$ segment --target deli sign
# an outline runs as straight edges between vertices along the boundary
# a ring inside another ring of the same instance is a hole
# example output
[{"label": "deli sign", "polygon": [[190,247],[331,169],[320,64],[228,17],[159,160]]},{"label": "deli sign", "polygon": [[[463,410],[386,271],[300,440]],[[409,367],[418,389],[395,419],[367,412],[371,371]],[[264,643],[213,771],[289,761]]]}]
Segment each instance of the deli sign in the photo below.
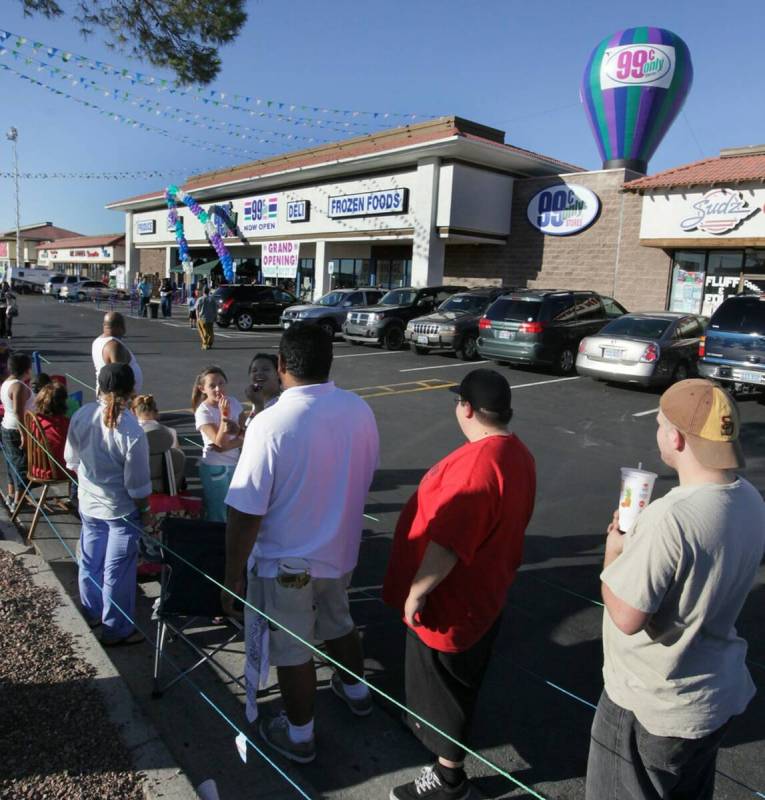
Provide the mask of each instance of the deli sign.
[{"label": "deli sign", "polygon": [[582,232],[594,223],[600,211],[600,201],[597,195],[588,188],[572,184],[561,183],[550,186],[536,193],[531,199],[527,208],[527,216],[531,225],[546,235],[566,236]]},{"label": "deli sign", "polygon": [[722,235],[734,230],[744,221],[751,217],[760,210],[757,206],[752,207],[741,192],[723,188],[715,188],[707,192],[698,200],[692,203],[687,216],[679,223],[682,230],[688,232],[697,230],[716,235]]}]

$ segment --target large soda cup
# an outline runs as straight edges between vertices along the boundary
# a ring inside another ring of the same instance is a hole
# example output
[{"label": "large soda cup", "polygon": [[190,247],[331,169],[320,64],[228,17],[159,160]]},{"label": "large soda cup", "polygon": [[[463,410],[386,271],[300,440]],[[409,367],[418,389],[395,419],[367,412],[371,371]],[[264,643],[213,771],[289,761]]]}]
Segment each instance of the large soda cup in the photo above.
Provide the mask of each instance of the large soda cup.
[{"label": "large soda cup", "polygon": [[621,467],[621,488],[619,502],[619,529],[623,532],[628,531],[636,519],[638,515],[649,503],[657,475],[652,472],[636,468]]}]

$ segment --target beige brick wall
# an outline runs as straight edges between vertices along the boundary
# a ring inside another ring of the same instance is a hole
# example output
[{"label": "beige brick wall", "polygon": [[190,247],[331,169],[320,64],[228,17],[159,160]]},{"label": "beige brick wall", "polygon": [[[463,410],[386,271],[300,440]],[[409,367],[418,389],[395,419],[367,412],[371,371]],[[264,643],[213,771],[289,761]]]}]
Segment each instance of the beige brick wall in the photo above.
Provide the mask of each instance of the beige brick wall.
[{"label": "beige brick wall", "polygon": [[470,285],[496,284],[542,288],[591,289],[614,297],[631,310],[663,309],[665,305],[670,263],[669,255],[661,249],[643,247],[638,243],[642,198],[638,195],[620,191],[625,179],[625,170],[611,170],[569,176],[566,180],[591,188],[601,199],[601,213],[596,222],[586,231],[566,237],[544,236],[528,222],[526,211],[530,198],[541,189],[558,182],[555,178],[526,179],[515,182],[509,241],[507,245],[447,245],[445,260],[445,281]]},{"label": "beige brick wall", "polygon": [[158,272],[161,279],[165,274],[165,248],[151,248],[143,249],[138,249],[138,271],[142,274],[153,275]]}]

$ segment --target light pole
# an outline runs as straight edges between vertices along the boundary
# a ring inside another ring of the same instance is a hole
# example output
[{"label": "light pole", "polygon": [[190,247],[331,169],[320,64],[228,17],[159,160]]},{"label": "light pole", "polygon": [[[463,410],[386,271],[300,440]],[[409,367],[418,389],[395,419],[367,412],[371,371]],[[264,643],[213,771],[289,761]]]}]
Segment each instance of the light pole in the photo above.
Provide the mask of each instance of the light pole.
[{"label": "light pole", "polygon": [[[16,216],[16,274],[18,278],[19,269],[24,267],[23,256],[21,249],[20,218],[19,168],[18,170],[18,161],[17,146],[18,132],[15,127],[10,127],[6,133],[6,138],[13,143],[14,172],[15,188]],[[6,278],[10,284],[9,276],[6,275]]]}]

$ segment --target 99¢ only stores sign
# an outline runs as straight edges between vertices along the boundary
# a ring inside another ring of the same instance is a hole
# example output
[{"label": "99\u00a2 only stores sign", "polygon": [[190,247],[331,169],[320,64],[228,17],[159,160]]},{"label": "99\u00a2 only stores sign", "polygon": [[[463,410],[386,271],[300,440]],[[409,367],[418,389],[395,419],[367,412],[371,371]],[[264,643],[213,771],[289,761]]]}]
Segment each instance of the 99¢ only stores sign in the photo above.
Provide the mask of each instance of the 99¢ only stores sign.
[{"label": "99\u00a2 only stores sign", "polygon": [[299,241],[274,241],[261,243],[261,269],[264,278],[289,279],[295,280],[299,263]]}]

